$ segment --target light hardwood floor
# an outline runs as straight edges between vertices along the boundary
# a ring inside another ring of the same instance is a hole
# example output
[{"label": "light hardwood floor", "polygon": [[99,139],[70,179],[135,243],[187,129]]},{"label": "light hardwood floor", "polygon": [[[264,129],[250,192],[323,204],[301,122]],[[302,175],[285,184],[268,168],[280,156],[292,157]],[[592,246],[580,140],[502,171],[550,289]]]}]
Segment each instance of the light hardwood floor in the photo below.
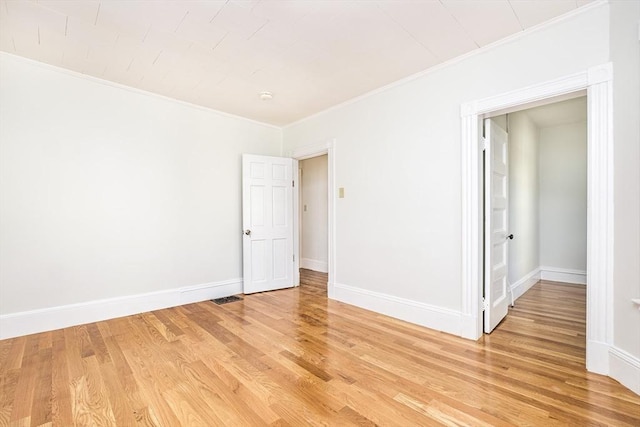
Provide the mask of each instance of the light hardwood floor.
[{"label": "light hardwood floor", "polygon": [[495,332],[475,343],[326,299],[326,275],[303,270],[303,284],[300,288],[246,296],[242,301],[220,305],[204,302],[49,332],[0,341],[0,425],[107,426],[154,425],[158,426],[361,425],[402,426],[454,425],[487,426],[525,425],[544,426],[566,425],[575,426],[597,425],[640,426],[640,398],[610,378],[585,372],[585,291],[583,286],[539,283],[517,301],[516,306]]}]

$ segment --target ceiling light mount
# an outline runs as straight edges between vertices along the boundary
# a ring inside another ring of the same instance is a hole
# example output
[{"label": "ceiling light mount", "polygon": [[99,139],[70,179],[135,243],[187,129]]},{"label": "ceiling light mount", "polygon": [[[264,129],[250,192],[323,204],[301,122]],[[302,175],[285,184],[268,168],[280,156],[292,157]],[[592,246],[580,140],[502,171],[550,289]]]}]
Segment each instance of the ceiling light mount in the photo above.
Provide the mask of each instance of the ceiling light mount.
[{"label": "ceiling light mount", "polygon": [[266,91],[262,91],[259,96],[262,101],[268,101],[273,99],[273,95],[272,92]]}]

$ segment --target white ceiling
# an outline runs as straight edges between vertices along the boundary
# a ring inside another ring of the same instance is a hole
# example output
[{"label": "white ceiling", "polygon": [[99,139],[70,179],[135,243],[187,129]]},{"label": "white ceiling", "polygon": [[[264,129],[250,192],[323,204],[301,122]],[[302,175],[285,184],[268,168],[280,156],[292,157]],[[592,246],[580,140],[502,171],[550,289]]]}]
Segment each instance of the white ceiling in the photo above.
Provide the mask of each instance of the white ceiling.
[{"label": "white ceiling", "polygon": [[[298,0],[154,0],[0,0],[0,50],[100,78],[244,117],[276,125],[285,125],[513,34],[582,6],[591,0],[388,0],[384,1]],[[273,100],[260,101],[261,91],[273,92]]]},{"label": "white ceiling", "polygon": [[587,121],[587,99],[585,95],[580,97],[566,100],[524,110],[530,119],[535,123],[538,128],[543,128]]}]

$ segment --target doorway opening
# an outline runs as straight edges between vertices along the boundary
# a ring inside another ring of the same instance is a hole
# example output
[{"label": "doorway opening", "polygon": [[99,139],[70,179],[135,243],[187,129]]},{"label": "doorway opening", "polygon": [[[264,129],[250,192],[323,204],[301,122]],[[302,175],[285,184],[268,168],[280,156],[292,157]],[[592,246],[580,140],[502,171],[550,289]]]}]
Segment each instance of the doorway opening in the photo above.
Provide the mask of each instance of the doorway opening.
[{"label": "doorway opening", "polygon": [[[298,191],[294,191],[294,216],[294,232],[295,286],[301,286],[301,268],[304,268],[305,279],[316,283],[320,280],[326,282],[326,294],[328,298],[334,298],[335,262],[335,211],[334,194],[335,170],[334,145],[334,139],[320,143],[301,147],[294,150],[290,155],[299,165],[304,162],[309,161],[306,165],[311,165],[311,178],[307,172],[307,184],[321,187],[320,191],[313,190],[309,200],[302,193],[305,172],[298,176]],[[319,201],[320,197],[327,201],[325,206]],[[326,187],[326,198],[317,195],[324,193]],[[311,247],[304,250],[302,246],[307,244]],[[325,210],[326,214],[321,214],[320,209]],[[317,214],[314,219],[311,213]],[[306,213],[304,209],[305,203],[307,207]],[[320,235],[325,234],[324,240]],[[324,172],[318,169],[325,168]],[[306,230],[302,228],[309,226]]]},{"label": "doorway opening", "polygon": [[587,279],[586,366],[589,371],[607,375],[609,371],[609,352],[613,337],[612,296],[613,258],[613,183],[612,92],[612,66],[610,62],[578,73],[487,98],[475,100],[461,106],[462,130],[461,160],[462,182],[462,268],[461,336],[476,340],[483,335],[482,285],[483,281],[482,190],[482,159],[480,142],[481,118],[520,110],[524,107],[550,103],[564,97],[574,98],[576,92],[587,91],[588,128],[587,159],[588,164],[587,187]]},{"label": "doorway opening", "polygon": [[299,223],[300,286],[313,286],[319,289],[323,287],[326,295],[328,264],[328,155],[324,154],[298,161]]},{"label": "doorway opening", "polygon": [[[484,195],[493,195],[488,201],[485,196],[485,225],[493,228],[491,233],[484,233],[485,244],[484,283],[485,308],[484,331],[489,334],[507,315],[507,306],[513,307],[508,313],[512,313],[514,302],[535,286],[527,300],[530,307],[535,307],[535,298],[544,300],[546,294],[564,294],[563,285],[578,285],[573,297],[557,302],[558,310],[566,303],[566,312],[584,312],[587,252],[587,97],[581,96],[575,98],[517,111],[485,119],[485,139],[495,139],[494,131],[506,138],[505,159],[492,152],[491,146],[485,153],[484,169],[485,173]],[[497,179],[503,176],[488,169],[498,160],[505,160],[506,168],[504,184]],[[560,320],[565,315],[545,314],[543,309],[538,314],[543,322]],[[585,318],[575,315],[577,329],[584,328]],[[492,205],[502,203],[507,210]],[[487,154],[492,155],[492,163],[488,163]]]}]

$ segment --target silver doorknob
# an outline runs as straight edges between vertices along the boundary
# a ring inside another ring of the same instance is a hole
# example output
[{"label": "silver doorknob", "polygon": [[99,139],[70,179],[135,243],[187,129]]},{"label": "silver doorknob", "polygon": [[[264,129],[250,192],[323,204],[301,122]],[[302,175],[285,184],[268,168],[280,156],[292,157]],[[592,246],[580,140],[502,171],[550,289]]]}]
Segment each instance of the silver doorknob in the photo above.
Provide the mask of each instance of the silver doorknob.
[{"label": "silver doorknob", "polygon": [[251,230],[248,229],[244,231],[244,234],[248,236],[252,235],[251,234]]}]

